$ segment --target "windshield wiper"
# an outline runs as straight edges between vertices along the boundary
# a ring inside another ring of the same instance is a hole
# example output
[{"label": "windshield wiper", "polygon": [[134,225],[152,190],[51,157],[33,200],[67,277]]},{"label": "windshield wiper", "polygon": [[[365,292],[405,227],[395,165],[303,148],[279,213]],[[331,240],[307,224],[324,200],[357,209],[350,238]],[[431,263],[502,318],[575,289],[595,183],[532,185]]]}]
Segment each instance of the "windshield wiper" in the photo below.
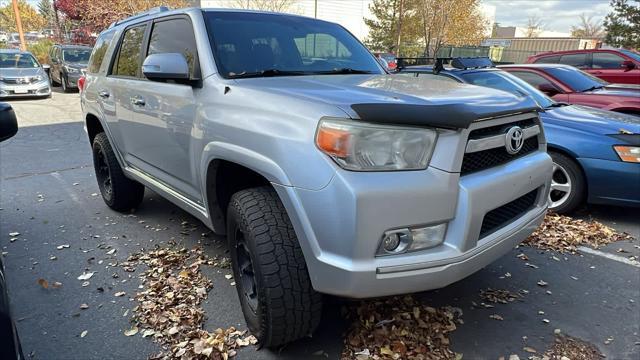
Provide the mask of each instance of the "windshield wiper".
[{"label": "windshield wiper", "polygon": [[230,78],[240,78],[261,77],[285,76],[305,75],[308,73],[301,71],[291,71],[275,69],[266,69],[260,71],[252,72],[232,73],[228,74]]},{"label": "windshield wiper", "polygon": [[349,68],[336,68],[336,69],[325,71],[315,71],[312,73],[317,74],[373,74],[373,72],[372,71],[364,70]]},{"label": "windshield wiper", "polygon": [[551,108],[560,107],[568,106],[569,105],[568,103],[560,102],[554,102],[554,103],[548,106],[547,108]]},{"label": "windshield wiper", "polygon": [[601,86],[593,86],[589,88],[582,91],[582,92],[586,92],[596,90],[601,89],[605,87],[604,85],[599,85]]}]

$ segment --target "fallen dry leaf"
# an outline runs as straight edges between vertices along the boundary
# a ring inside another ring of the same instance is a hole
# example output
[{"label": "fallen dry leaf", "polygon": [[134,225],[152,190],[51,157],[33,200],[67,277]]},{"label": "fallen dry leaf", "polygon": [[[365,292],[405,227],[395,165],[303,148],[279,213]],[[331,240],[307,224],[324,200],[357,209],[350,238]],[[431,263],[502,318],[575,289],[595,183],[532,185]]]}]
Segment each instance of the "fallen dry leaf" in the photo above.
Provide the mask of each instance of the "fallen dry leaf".
[{"label": "fallen dry leaf", "polygon": [[88,309],[89,307],[89,305],[85,303],[84,303],[80,305],[80,309]]},{"label": "fallen dry leaf", "polygon": [[495,303],[507,304],[508,302],[512,302],[521,297],[520,295],[512,293],[510,291],[502,289],[496,289],[488,288],[480,291],[480,298],[488,302]]},{"label": "fallen dry leaf", "polygon": [[430,307],[409,296],[375,300],[364,301],[356,305],[352,305],[348,308],[347,317],[352,324],[344,341],[344,349],[340,359],[405,359],[409,360],[428,359],[457,359],[457,354],[450,349],[448,334],[455,330],[458,324],[462,323],[461,317],[462,311],[458,308],[449,307],[437,308]]},{"label": "fallen dry leaf", "polygon": [[563,335],[558,335],[555,339],[554,344],[544,353],[545,357],[551,360],[564,360],[568,359],[573,360],[600,360],[606,358],[598,349],[595,345],[586,342],[579,339]]},{"label": "fallen dry leaf", "polygon": [[127,293],[123,291],[119,292],[116,292],[114,295],[114,296],[119,297],[121,297],[125,295]]},{"label": "fallen dry leaf", "polygon": [[548,213],[542,224],[533,234],[523,241],[523,244],[545,250],[552,250],[560,252],[577,253],[578,251],[577,247],[582,245],[597,248],[616,241],[633,239],[628,233],[619,233],[607,226],[594,220],[586,220],[574,219],[570,217],[553,213]]},{"label": "fallen dry leaf", "polygon": [[89,280],[94,274],[94,272],[84,272],[76,279],[83,281]]},{"label": "fallen dry leaf", "polygon": [[48,289],[49,286],[48,281],[42,278],[41,278],[37,280],[38,284],[42,286],[43,288]]},{"label": "fallen dry leaf", "polygon": [[84,338],[88,333],[87,329],[86,331],[85,329],[80,335],[81,338]]},{"label": "fallen dry leaf", "polygon": [[135,327],[135,326],[130,329],[125,331],[124,334],[126,336],[133,336],[137,334],[139,330],[137,329],[139,328]]},{"label": "fallen dry leaf", "polygon": [[18,232],[10,232],[9,235],[11,237],[15,237],[20,235],[20,233]]}]

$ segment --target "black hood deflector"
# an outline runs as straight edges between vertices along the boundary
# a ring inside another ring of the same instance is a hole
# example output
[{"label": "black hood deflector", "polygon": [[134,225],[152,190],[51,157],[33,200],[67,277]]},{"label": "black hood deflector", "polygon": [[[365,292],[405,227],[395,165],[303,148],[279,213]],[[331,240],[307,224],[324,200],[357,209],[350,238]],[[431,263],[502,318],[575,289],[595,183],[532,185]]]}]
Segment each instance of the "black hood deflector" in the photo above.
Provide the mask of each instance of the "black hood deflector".
[{"label": "black hood deflector", "polygon": [[358,114],[359,120],[374,123],[402,125],[423,126],[451,129],[466,129],[476,120],[528,112],[537,112],[543,109],[536,107],[517,109],[510,108],[503,111],[484,113],[480,113],[473,111],[473,107],[463,104],[424,104],[426,105],[415,104],[372,103],[351,104],[351,108]]}]

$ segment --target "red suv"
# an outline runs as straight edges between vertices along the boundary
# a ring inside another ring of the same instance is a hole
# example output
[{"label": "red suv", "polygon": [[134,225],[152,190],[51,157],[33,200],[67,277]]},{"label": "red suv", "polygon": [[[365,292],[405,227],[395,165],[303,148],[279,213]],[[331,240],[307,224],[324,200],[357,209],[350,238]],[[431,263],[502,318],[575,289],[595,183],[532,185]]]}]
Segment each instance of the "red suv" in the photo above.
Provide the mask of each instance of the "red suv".
[{"label": "red suv", "polygon": [[571,65],[611,83],[640,84],[640,54],[633,51],[622,49],[591,49],[587,50],[579,50],[552,52],[547,52],[531,56],[527,59],[527,63],[549,63]]}]

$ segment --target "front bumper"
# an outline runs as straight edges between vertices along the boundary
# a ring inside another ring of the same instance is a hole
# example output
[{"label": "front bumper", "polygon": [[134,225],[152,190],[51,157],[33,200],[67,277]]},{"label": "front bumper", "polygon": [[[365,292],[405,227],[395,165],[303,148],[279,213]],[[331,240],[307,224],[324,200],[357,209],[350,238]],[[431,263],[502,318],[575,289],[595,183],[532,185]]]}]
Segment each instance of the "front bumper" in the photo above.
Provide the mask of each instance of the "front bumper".
[{"label": "front bumper", "polygon": [[24,97],[45,96],[49,96],[51,93],[51,88],[48,80],[44,80],[39,82],[28,84],[13,85],[5,84],[0,84],[0,98],[13,98]]},{"label": "front bumper", "polygon": [[632,206],[636,207],[640,206],[640,164],[618,161],[587,158],[578,158],[579,163],[585,172],[588,190],[588,202],[600,204],[615,205]]},{"label": "front bumper", "polygon": [[82,74],[80,72],[78,73],[67,73],[67,84],[68,88],[78,88],[78,84],[77,86],[78,81]]},{"label": "front bumper", "polygon": [[[538,151],[507,164],[464,176],[431,167],[424,171],[377,173],[359,173],[339,171],[328,186],[317,191],[275,185],[286,207],[302,246],[313,286],[319,292],[354,298],[366,298],[417,292],[443,287],[466,277],[497,259],[531,234],[541,222],[546,212],[552,162],[546,152]],[[399,255],[375,256],[384,232],[391,229],[422,224],[428,225],[447,222],[447,232],[442,244],[429,249]],[[481,238],[480,233],[485,214],[537,189],[538,193],[533,206],[503,227]]]}]

